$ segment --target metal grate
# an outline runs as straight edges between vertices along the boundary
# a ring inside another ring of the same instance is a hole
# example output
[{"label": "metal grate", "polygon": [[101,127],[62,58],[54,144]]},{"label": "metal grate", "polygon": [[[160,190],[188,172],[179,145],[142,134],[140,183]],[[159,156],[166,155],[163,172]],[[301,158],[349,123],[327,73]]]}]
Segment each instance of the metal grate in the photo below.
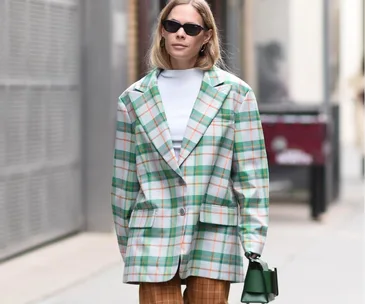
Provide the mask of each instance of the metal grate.
[{"label": "metal grate", "polygon": [[27,113],[27,126],[26,133],[27,131],[26,140],[27,145],[26,150],[26,158],[28,164],[35,163],[39,164],[44,160],[46,155],[45,150],[46,140],[45,135],[47,131],[46,118],[45,103],[43,90],[38,88],[33,88],[28,91],[28,97],[27,104],[28,108]]},{"label": "metal grate", "polygon": [[12,1],[7,1],[8,5],[8,33],[7,38],[8,48],[7,57],[8,67],[7,72],[9,76],[18,79],[26,79],[27,75],[27,39],[28,41],[27,32],[27,2],[23,0],[10,0]]},{"label": "metal grate", "polygon": [[79,56],[79,0],[0,0],[0,259],[34,246],[79,229],[82,223],[80,192],[80,129]]},{"label": "metal grate", "polygon": [[49,66],[48,74],[61,80],[66,77],[70,80],[77,81],[78,73],[78,58],[68,56],[69,53],[75,53],[77,46],[77,41],[70,39],[70,36],[75,35],[75,31],[77,30],[77,11],[72,9],[65,10],[63,6],[52,4],[49,8],[49,19],[53,21],[49,23],[49,29],[51,37],[48,55],[48,68]]},{"label": "metal grate", "polygon": [[28,29],[29,33],[28,49],[29,53],[28,70],[29,76],[33,79],[46,79],[48,75],[46,70],[47,64],[46,60],[48,52],[48,45],[51,38],[49,28],[47,25],[48,19],[46,11],[46,4],[42,1],[38,1],[36,2],[30,2],[28,14],[30,22]]},{"label": "metal grate", "polygon": [[5,205],[5,181],[0,178],[0,252],[6,248],[8,242],[7,241],[7,221]]},{"label": "metal grate", "polygon": [[27,201],[28,209],[28,224],[27,222],[28,230],[28,236],[29,238],[40,235],[47,230],[46,223],[47,216],[46,212],[47,204],[51,204],[54,202],[48,202],[46,199],[46,182],[47,176],[42,172],[36,172],[30,177],[29,177]]},{"label": "metal grate", "polygon": [[3,176],[4,174],[4,170],[6,162],[5,159],[6,148],[5,147],[5,133],[6,135],[5,127],[5,123],[6,115],[5,111],[6,93],[5,88],[0,86],[0,178],[2,174]]},{"label": "metal grate", "polygon": [[64,189],[71,189],[75,190],[73,186],[74,179],[72,175],[72,169],[68,168],[63,170],[58,170],[57,172],[51,173],[48,177],[48,201],[52,201],[53,203],[47,205],[48,217],[48,228],[58,231],[63,231],[67,227],[72,224],[73,220],[75,217],[73,213],[75,208],[72,206],[77,206],[77,202],[75,202],[75,196],[73,191],[64,191]]},{"label": "metal grate", "polygon": [[15,244],[23,242],[26,238],[27,232],[27,210],[29,206],[26,203],[26,198],[27,194],[26,188],[27,180],[25,176],[17,175],[19,176],[12,176],[6,183],[6,194],[5,198],[6,202],[5,208],[5,212],[7,216],[7,238],[8,244],[16,243]]},{"label": "metal grate", "polygon": [[6,166],[24,166],[26,163],[26,149],[25,145],[26,141],[27,117],[27,104],[26,100],[27,96],[27,92],[25,87],[13,87],[8,89],[7,101],[5,106],[6,118],[5,132],[6,138]]},{"label": "metal grate", "polygon": [[69,101],[66,100],[68,94],[65,91],[57,90],[46,92],[47,108],[47,158],[51,161],[67,156],[68,144],[68,134],[67,130],[68,126],[67,111]]},{"label": "metal grate", "polygon": [[6,25],[6,11],[5,0],[0,0],[0,80],[4,78],[5,76],[6,65],[6,61],[5,44],[6,38],[5,34],[7,30]]}]

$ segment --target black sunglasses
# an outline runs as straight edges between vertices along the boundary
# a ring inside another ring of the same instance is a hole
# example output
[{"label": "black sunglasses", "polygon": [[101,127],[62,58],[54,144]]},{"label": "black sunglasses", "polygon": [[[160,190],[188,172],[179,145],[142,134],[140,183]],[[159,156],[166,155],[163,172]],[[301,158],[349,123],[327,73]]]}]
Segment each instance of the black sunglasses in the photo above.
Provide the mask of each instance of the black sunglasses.
[{"label": "black sunglasses", "polygon": [[202,30],[206,30],[205,28],[197,24],[189,23],[181,24],[178,22],[171,20],[165,20],[161,22],[165,30],[170,33],[175,33],[182,27],[187,35],[192,36],[197,36]]}]

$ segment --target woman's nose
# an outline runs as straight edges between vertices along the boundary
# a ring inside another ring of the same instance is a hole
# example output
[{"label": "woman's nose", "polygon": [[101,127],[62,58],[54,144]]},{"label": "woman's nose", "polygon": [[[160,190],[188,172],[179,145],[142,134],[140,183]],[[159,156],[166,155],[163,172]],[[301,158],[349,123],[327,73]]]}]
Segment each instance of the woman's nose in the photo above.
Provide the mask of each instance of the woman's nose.
[{"label": "woman's nose", "polygon": [[185,38],[186,34],[182,26],[177,32],[177,37],[181,38]]}]

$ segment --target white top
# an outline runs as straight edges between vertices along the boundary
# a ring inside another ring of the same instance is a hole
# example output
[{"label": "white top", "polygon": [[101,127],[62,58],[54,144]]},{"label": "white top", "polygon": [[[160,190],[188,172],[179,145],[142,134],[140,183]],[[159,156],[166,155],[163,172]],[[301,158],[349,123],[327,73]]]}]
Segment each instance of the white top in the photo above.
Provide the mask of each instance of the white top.
[{"label": "white top", "polygon": [[176,157],[178,159],[182,142],[187,124],[195,102],[198,96],[203,78],[203,71],[194,67],[193,69],[179,70],[163,70],[158,77],[158,86],[165,111],[173,143],[173,145]]}]

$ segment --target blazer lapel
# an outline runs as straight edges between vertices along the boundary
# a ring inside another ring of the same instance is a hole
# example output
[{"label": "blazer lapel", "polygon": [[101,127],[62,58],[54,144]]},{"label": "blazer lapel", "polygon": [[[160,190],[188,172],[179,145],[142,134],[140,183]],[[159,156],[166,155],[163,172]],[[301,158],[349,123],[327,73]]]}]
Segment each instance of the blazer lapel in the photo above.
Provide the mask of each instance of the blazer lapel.
[{"label": "blazer lapel", "polygon": [[196,146],[221,107],[231,89],[231,84],[224,84],[224,79],[220,79],[219,73],[215,67],[212,70],[205,72],[200,91],[188,121],[181,148],[178,165],[180,166]]},{"label": "blazer lapel", "polygon": [[130,98],[137,116],[149,138],[162,157],[166,162],[177,174],[181,175],[181,172],[178,166],[173,147],[171,136],[162,102],[157,85],[157,76],[158,70],[156,70],[146,76],[142,83],[136,86],[135,90],[129,93]]}]

